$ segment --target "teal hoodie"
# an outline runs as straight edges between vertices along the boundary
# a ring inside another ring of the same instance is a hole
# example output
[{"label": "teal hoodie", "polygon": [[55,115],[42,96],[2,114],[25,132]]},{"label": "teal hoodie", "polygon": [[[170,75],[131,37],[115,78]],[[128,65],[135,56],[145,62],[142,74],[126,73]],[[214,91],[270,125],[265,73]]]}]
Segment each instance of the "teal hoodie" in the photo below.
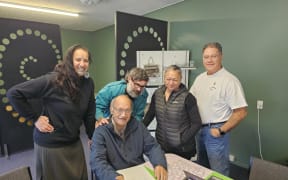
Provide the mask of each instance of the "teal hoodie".
[{"label": "teal hoodie", "polygon": [[[110,104],[113,98],[117,96],[122,94],[126,94],[126,92],[127,82],[124,80],[120,80],[122,81],[118,81],[112,82],[103,87],[99,92],[96,97],[96,116],[95,114],[96,119],[98,119],[102,117],[106,118],[110,116]],[[146,104],[148,93],[146,89],[144,89],[142,93],[136,98],[132,98],[133,104],[133,109],[132,116],[136,118],[138,121],[142,121],[142,120],[144,116],[144,111]]]}]

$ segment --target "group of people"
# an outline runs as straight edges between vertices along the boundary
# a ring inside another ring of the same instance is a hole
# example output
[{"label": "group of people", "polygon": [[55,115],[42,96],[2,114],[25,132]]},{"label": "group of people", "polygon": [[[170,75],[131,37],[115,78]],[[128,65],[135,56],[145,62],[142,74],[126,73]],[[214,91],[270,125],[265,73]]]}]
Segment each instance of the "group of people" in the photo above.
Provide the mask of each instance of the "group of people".
[{"label": "group of people", "polygon": [[[91,55],[87,48],[80,45],[74,45],[68,49],[63,61],[55,66],[53,72],[14,86],[8,90],[7,95],[11,104],[23,116],[36,122],[33,135],[34,141],[36,165],[36,180],[62,179],[81,180],[88,179],[87,170],[83,148],[79,136],[80,126],[84,123],[90,144],[90,166],[97,179],[123,180],[124,176],[116,171],[146,162],[143,155],[148,157],[154,168],[154,173],[157,180],[167,180],[168,176],[165,153],[173,153],[189,160],[197,153],[197,163],[223,174],[229,176],[229,132],[243,120],[247,114],[247,104],[240,81],[222,66],[222,47],[219,42],[205,44],[202,51],[204,67],[206,71],[197,76],[189,91],[181,81],[182,77],[181,68],[176,65],[169,66],[164,73],[164,84],[157,89],[152,96],[148,111],[144,113],[148,96],[146,88],[149,78],[144,69],[136,67],[127,72],[124,80],[110,83],[100,90],[95,99],[94,90],[94,84],[88,73],[89,65],[92,61]],[[42,110],[40,114],[35,111],[30,103],[30,99],[40,99],[42,103]],[[155,139],[146,128],[156,118],[157,123]]]}]

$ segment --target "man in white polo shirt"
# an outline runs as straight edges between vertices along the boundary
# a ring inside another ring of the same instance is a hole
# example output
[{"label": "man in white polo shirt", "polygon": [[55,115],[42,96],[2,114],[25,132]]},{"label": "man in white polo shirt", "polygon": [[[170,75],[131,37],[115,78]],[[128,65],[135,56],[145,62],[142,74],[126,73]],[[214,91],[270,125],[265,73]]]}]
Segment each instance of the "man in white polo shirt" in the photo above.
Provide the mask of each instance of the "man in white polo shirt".
[{"label": "man in white polo shirt", "polygon": [[228,176],[229,176],[229,131],[238,125],[247,115],[247,104],[243,90],[240,81],[232,74],[225,69],[222,65],[222,48],[221,44],[217,42],[205,44],[202,51],[203,63],[206,71],[198,76],[195,80],[190,90],[190,91],[196,98],[199,111],[202,121],[202,127],[197,136],[197,160],[199,164]]}]

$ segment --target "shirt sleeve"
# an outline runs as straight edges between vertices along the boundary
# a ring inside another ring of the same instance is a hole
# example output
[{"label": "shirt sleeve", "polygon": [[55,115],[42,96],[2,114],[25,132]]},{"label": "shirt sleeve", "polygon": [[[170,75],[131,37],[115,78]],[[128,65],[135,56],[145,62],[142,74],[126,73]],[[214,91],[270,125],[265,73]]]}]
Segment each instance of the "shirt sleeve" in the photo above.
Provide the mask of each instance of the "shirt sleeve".
[{"label": "shirt sleeve", "polygon": [[109,163],[107,157],[107,152],[105,139],[102,127],[97,127],[99,128],[96,128],[93,135],[91,148],[90,157],[90,166],[95,175],[100,179],[115,179],[116,176],[121,175],[116,172],[116,171]]},{"label": "shirt sleeve", "polygon": [[105,114],[106,114],[111,111],[109,110],[111,101],[112,100],[111,96],[112,96],[110,91],[109,88],[104,87],[104,88],[100,90],[96,97],[96,115],[95,113],[96,120],[97,120],[104,117],[105,119]]},{"label": "shirt sleeve", "polygon": [[35,121],[37,120],[39,116],[39,112],[36,112],[32,106],[31,100],[32,101],[38,99],[40,100],[45,94],[46,90],[50,89],[49,84],[49,79],[45,76],[40,76],[40,77],[18,84],[10,88],[7,92],[7,96],[9,100],[9,101],[18,113],[22,116],[28,119]]},{"label": "shirt sleeve", "polygon": [[154,93],[151,98],[151,100],[148,111],[147,111],[143,120],[144,125],[147,127],[148,127],[150,123],[151,123],[155,116],[155,93]]},{"label": "shirt sleeve", "polygon": [[144,141],[144,153],[149,159],[149,160],[154,167],[158,165],[160,165],[167,169],[167,163],[164,151],[162,150],[160,145],[156,140],[150,133],[144,125],[142,124],[143,133]]},{"label": "shirt sleeve", "polygon": [[184,131],[182,138],[183,142],[187,142],[196,135],[196,134],[201,127],[201,118],[198,110],[196,98],[190,93],[189,93],[186,98],[185,101],[185,107],[186,111],[188,114],[189,119],[190,123],[190,127],[189,130]]},{"label": "shirt sleeve", "polygon": [[89,139],[91,139],[95,128],[95,105],[94,88],[94,83],[92,79],[91,78],[90,85],[90,93],[87,112],[84,119],[85,129],[86,127],[86,132],[88,136]]},{"label": "shirt sleeve", "polygon": [[247,102],[246,101],[244,92],[241,84],[239,80],[235,78],[233,81],[229,81],[227,84],[226,93],[228,94],[225,98],[225,99],[229,105],[231,109],[235,109],[248,106]]}]

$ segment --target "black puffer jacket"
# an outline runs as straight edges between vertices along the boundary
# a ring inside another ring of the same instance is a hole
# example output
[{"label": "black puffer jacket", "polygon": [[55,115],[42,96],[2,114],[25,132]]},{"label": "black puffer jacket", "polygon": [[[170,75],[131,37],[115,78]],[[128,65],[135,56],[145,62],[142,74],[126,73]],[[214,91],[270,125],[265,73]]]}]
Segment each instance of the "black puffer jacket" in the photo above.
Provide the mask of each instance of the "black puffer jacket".
[{"label": "black puffer jacket", "polygon": [[195,151],[195,135],[201,126],[201,121],[197,106],[196,100],[193,95],[189,93],[185,85],[181,84],[179,90],[171,94],[167,102],[165,100],[165,91],[167,87],[163,86],[156,90],[152,98],[150,107],[143,121],[146,126],[152,121],[155,115],[157,121],[156,136],[157,140],[165,152],[174,149],[184,152],[188,152]]}]

